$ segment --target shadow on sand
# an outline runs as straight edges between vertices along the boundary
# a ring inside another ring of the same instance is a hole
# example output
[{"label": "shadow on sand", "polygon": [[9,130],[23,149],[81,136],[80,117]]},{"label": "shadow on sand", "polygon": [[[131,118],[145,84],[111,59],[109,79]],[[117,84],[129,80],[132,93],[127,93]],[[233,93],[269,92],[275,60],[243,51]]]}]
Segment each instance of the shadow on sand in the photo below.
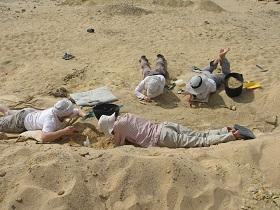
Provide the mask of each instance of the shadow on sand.
[{"label": "shadow on sand", "polygon": [[155,98],[154,101],[156,102],[156,106],[159,106],[165,109],[171,109],[177,107],[180,100],[171,90],[164,89],[164,93],[161,95]]},{"label": "shadow on sand", "polygon": [[[208,103],[204,103],[194,102],[194,105],[193,103],[192,108],[208,108],[212,109],[225,108],[227,105],[224,100],[222,96],[219,93],[222,91],[224,91],[224,89],[218,89],[216,93],[212,94],[211,95],[209,99]],[[237,97],[233,97],[232,100],[237,103],[251,103],[253,100],[254,102],[255,95],[254,97],[254,92],[253,90],[249,90],[243,89],[242,93],[241,95]]]},{"label": "shadow on sand", "polygon": [[232,98],[236,103],[249,103],[253,101],[255,97],[254,92],[254,90],[251,90],[243,89],[242,94],[240,96]]}]

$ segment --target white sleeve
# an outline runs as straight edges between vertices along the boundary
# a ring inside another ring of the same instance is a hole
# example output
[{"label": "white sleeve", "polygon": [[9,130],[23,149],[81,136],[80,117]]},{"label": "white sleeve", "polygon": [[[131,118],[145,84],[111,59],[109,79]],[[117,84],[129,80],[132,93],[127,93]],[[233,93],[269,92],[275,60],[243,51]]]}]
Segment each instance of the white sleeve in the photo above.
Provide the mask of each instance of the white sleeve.
[{"label": "white sleeve", "polygon": [[214,80],[210,79],[208,79],[208,84],[207,85],[210,93],[212,93],[216,92],[216,82]]},{"label": "white sleeve", "polygon": [[58,128],[57,124],[54,119],[50,118],[46,118],[48,119],[44,119],[46,120],[44,121],[42,131],[45,132],[55,132]]},{"label": "white sleeve", "polygon": [[141,93],[145,88],[145,79],[141,81],[135,89],[135,95],[140,99],[144,99],[145,95]]}]

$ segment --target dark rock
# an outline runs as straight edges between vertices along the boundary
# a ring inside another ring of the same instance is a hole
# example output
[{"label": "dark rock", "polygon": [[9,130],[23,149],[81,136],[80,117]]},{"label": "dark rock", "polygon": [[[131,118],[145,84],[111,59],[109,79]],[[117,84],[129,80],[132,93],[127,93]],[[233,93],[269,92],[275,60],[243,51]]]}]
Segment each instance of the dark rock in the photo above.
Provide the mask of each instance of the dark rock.
[{"label": "dark rock", "polygon": [[95,33],[95,29],[93,28],[88,28],[87,31],[89,33]]},{"label": "dark rock", "polygon": [[60,191],[56,194],[61,195],[62,195],[66,192],[63,190]]},{"label": "dark rock", "polygon": [[0,177],[4,177],[6,174],[6,172],[4,171],[2,172],[0,172]]}]

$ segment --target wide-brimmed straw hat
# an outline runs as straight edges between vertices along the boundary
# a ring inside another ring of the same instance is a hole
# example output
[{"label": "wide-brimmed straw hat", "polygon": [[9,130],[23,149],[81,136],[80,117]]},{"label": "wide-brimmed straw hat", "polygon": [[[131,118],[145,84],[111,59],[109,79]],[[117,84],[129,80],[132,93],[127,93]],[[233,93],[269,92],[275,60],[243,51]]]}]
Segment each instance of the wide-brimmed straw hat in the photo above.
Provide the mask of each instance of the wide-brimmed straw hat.
[{"label": "wide-brimmed straw hat", "polygon": [[101,131],[107,136],[112,136],[112,133],[115,120],[116,120],[115,113],[113,113],[113,114],[109,116],[105,115],[102,115],[100,118],[98,122],[98,126]]},{"label": "wide-brimmed straw hat", "polygon": [[197,95],[202,93],[206,91],[207,88],[205,82],[204,83],[204,78],[201,74],[200,76],[196,76],[192,77],[190,81],[188,82],[187,83],[186,87],[186,91],[194,95]]}]

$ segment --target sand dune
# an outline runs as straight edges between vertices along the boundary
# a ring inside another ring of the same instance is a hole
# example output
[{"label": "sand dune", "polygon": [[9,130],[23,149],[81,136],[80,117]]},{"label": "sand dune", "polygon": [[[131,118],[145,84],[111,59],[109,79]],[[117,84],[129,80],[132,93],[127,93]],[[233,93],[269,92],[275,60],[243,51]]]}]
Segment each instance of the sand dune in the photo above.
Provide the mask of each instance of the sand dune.
[{"label": "sand dune", "polygon": [[[215,128],[238,123],[248,126],[256,133],[258,139],[251,141],[236,141],[207,148],[185,149],[150,148],[144,149],[128,146],[117,148],[96,129],[96,120],[79,121],[75,126],[80,129],[81,134],[64,139],[57,144],[41,145],[33,141],[17,142],[14,136],[9,135],[9,140],[0,140],[0,209],[72,209],[123,209],[213,209],[280,209],[279,157],[278,152],[280,148],[278,120],[280,100],[279,95],[279,60],[280,26],[279,15],[280,11],[278,1],[196,0],[189,1],[149,0],[134,1],[130,0],[56,0],[36,1],[0,0],[0,23],[1,29],[0,40],[0,103],[5,103],[15,108],[21,108],[27,105],[39,108],[48,108],[58,99],[49,94],[62,87],[71,92],[84,91],[106,85],[120,98],[117,104],[123,104],[122,112],[131,112],[155,121],[173,121],[200,130]],[[153,66],[156,54],[161,53],[167,58],[170,78],[187,80],[196,73],[191,71],[191,66],[195,65],[202,68],[215,56],[220,48],[226,46],[232,48],[228,56],[233,71],[242,73],[246,81],[251,80],[260,82],[263,88],[252,90],[244,90],[239,98],[229,98],[222,89],[210,99],[209,105],[195,108],[186,107],[185,99],[177,93],[178,87],[166,92],[150,105],[139,104],[132,92],[141,78],[138,60],[144,53],[150,60]],[[66,51],[76,55],[74,59],[66,61],[61,58]],[[88,135],[92,148],[81,146]],[[222,107],[232,105],[236,106],[236,112]],[[86,32],[87,27],[93,27],[96,32],[91,34]],[[256,63],[268,71],[263,73],[256,65]]]}]

